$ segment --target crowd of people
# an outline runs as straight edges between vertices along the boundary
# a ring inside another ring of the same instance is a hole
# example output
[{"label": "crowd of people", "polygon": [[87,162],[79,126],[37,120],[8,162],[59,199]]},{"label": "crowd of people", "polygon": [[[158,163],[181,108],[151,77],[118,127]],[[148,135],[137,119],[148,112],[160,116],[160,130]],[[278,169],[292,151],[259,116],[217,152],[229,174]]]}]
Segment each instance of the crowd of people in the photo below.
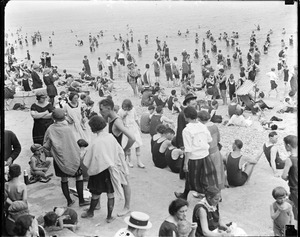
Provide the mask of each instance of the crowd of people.
[{"label": "crowd of people", "polygon": [[[273,131],[269,133],[269,141],[264,144],[263,149],[255,158],[242,154],[243,141],[235,139],[232,145],[232,151],[225,155],[221,154],[221,138],[217,123],[249,127],[253,122],[242,114],[245,110],[249,110],[254,114],[263,115],[264,109],[273,109],[263,101],[264,95],[256,86],[256,76],[259,71],[260,55],[255,32],[251,32],[250,41],[245,63],[238,43],[239,35],[235,32],[230,36],[225,32],[218,37],[220,41],[225,40],[227,47],[235,47],[233,57],[223,55],[221,50],[217,48],[215,36],[208,30],[202,44],[203,59],[201,65],[203,79],[200,85],[196,84],[190,54],[184,49],[181,55],[182,63],[180,67],[176,56],[171,63],[169,48],[165,40],[162,47],[158,36],[156,40],[157,50],[154,55],[153,67],[155,78],[150,77],[150,63],[145,65],[145,71],[142,73],[130,50],[130,42],[119,36],[122,50],[118,49],[113,62],[110,55],[106,55],[106,65],[98,57],[97,76],[93,76],[87,55],[82,61],[83,67],[79,78],[64,71],[60,74],[57,67],[52,65],[50,54],[42,52],[41,61],[38,65],[34,62],[15,65],[9,61],[5,66],[5,87],[13,92],[18,85],[29,90],[35,90],[36,102],[31,105],[30,112],[33,119],[32,140],[30,165],[31,169],[29,183],[40,181],[49,182],[53,174],[48,174],[49,167],[53,165],[56,176],[61,178],[61,189],[66,201],[65,207],[57,207],[43,216],[42,220],[35,221],[28,209],[27,187],[20,179],[21,167],[13,162],[20,155],[21,147],[16,135],[11,131],[5,130],[5,167],[7,175],[5,185],[5,227],[8,235],[23,235],[29,232],[44,232],[52,233],[68,227],[76,233],[77,213],[71,208],[75,201],[71,198],[68,182],[68,178],[75,178],[79,207],[90,206],[81,213],[81,218],[93,218],[95,210],[99,209],[99,201],[102,193],[107,193],[107,213],[106,222],[111,224],[115,219],[113,213],[116,195],[124,198],[124,208],[116,215],[120,217],[128,215],[124,220],[128,227],[118,231],[115,236],[144,236],[146,230],[152,227],[149,215],[139,212],[131,212],[131,193],[129,169],[134,167],[132,154],[135,150],[137,168],[145,169],[141,149],[143,145],[141,133],[149,134],[153,164],[158,168],[163,169],[167,167],[185,181],[184,191],[174,192],[176,199],[170,203],[169,214],[160,227],[158,236],[237,236],[244,235],[243,230],[235,225],[223,223],[220,216],[218,203],[222,200],[221,190],[227,187],[244,185],[250,177],[263,152],[277,178],[279,169],[283,170],[281,177],[288,182],[290,194],[287,201],[288,192],[281,187],[274,188],[272,195],[276,201],[271,206],[271,217],[274,222],[274,235],[285,236],[285,227],[298,219],[298,179],[297,136],[289,135],[284,137],[284,146],[290,157],[284,161],[280,158],[275,145],[277,141],[277,133]],[[282,75],[285,82],[285,103],[290,102],[293,106],[284,107],[281,112],[296,112],[297,82],[298,78],[297,65],[289,76],[286,55],[286,46],[282,43],[282,49],[279,53],[278,73],[274,67],[267,75],[270,79],[271,92],[279,87],[276,82]],[[133,90],[134,99],[141,99],[141,106],[147,106],[149,111],[139,116],[130,99],[125,99],[120,106],[116,105],[111,92],[115,89],[115,72],[119,67],[122,75]],[[186,218],[190,190],[199,201],[194,208],[191,223]],[[241,71],[237,81],[232,74],[227,78],[225,73],[233,63],[239,63]],[[220,98],[222,105],[228,106],[229,121],[225,121],[217,112]],[[98,91],[100,98],[100,103],[96,107],[88,94],[91,90]],[[163,114],[163,108],[167,108],[174,114],[178,113],[177,122]],[[91,195],[90,201],[84,200],[84,181],[88,182],[87,187]],[[167,96],[161,83],[173,88],[171,94]],[[205,97],[197,100],[196,90],[205,90]],[[216,70],[211,66],[210,54],[217,58]],[[184,99],[181,105],[176,92],[178,85]],[[98,39],[90,35],[91,52]],[[166,84],[161,78],[161,70],[166,72]],[[265,45],[271,44],[269,31]],[[8,57],[13,57],[13,50],[6,51]],[[142,52],[141,44],[138,40],[138,53]],[[65,88],[58,96],[58,86]],[[230,103],[227,102],[227,92],[229,92]],[[34,38],[41,40],[38,32]],[[126,60],[128,72],[124,73]],[[211,43],[211,54],[207,42]],[[52,163],[47,157],[53,157]]]}]

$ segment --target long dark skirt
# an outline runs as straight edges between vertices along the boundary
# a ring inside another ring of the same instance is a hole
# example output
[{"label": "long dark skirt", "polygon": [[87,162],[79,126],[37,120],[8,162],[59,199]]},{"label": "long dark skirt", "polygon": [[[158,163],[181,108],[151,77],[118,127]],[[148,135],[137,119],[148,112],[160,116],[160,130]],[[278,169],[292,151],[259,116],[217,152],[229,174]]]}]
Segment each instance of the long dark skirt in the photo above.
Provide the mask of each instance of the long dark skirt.
[{"label": "long dark skirt", "polygon": [[39,144],[43,145],[43,141],[45,133],[47,129],[53,122],[53,120],[51,119],[34,119],[34,123],[32,132],[33,142]]},{"label": "long dark skirt", "polygon": [[216,171],[215,166],[210,156],[204,157],[206,158],[195,160],[189,160],[188,163],[188,168],[189,172],[188,173],[190,191],[191,189],[200,193],[205,193],[206,189],[210,186],[215,186],[216,188],[218,184],[218,180]]}]

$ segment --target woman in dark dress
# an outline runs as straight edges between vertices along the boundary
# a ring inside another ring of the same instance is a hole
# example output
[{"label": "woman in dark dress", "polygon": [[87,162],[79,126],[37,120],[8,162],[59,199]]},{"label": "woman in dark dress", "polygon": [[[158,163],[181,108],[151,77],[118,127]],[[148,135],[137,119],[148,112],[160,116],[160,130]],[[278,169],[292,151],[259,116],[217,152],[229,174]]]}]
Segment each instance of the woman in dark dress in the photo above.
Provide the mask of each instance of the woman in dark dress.
[{"label": "woman in dark dress", "polygon": [[209,187],[205,194],[205,198],[201,199],[201,201],[197,203],[194,209],[193,214],[193,218],[192,216],[193,222],[197,222],[197,227],[195,237],[203,236],[226,236],[227,226],[221,222],[219,213],[219,209],[218,204],[221,198],[221,194],[218,188],[214,187]]},{"label": "woman in dark dress", "polygon": [[89,63],[89,59],[88,61],[87,56],[84,56],[83,62],[84,68],[85,73],[89,75],[90,77],[91,75],[91,71]]},{"label": "woman in dark dress", "polygon": [[224,69],[220,69],[219,72],[218,79],[219,87],[221,94],[223,102],[223,105],[227,105],[227,99],[226,92],[227,88],[226,83],[226,78],[224,74]]},{"label": "woman in dark dress", "polygon": [[45,133],[47,129],[53,122],[52,118],[51,117],[53,109],[54,109],[52,105],[47,101],[46,102],[47,95],[46,91],[42,90],[36,92],[36,96],[37,102],[32,105],[31,108],[31,115],[34,119],[34,123],[32,132],[33,142],[39,144],[43,145],[43,141]]},{"label": "woman in dark dress", "polygon": [[22,80],[22,86],[23,84],[24,91],[31,91],[30,84],[29,83],[29,79],[28,75],[25,75]]},{"label": "woman in dark dress", "polygon": [[258,68],[257,64],[255,63],[253,59],[251,59],[250,64],[247,70],[248,72],[248,79],[252,81],[255,81],[256,76]]},{"label": "woman in dark dress", "polygon": [[47,70],[43,76],[43,79],[45,84],[47,88],[47,93],[50,99],[49,100],[53,107],[54,103],[54,97],[58,95],[57,90],[57,89],[54,84],[55,79],[51,71],[49,73]]},{"label": "woman in dark dress", "polygon": [[42,88],[43,87],[43,83],[39,76],[34,68],[33,68],[31,73],[32,83],[32,89]]},{"label": "woman in dark dress", "polygon": [[174,199],[169,206],[169,214],[170,214],[164,221],[161,225],[159,231],[159,237],[169,237],[178,236],[178,229],[177,225],[179,221],[184,220],[186,219],[186,215],[188,208],[188,203],[186,200],[182,199]]},{"label": "woman in dark dress", "polygon": [[169,147],[173,138],[175,132],[170,128],[166,128],[166,129],[160,138],[153,142],[152,151],[152,159],[155,166],[162,169],[167,167],[167,163],[165,155],[165,150],[166,152],[167,147]]}]

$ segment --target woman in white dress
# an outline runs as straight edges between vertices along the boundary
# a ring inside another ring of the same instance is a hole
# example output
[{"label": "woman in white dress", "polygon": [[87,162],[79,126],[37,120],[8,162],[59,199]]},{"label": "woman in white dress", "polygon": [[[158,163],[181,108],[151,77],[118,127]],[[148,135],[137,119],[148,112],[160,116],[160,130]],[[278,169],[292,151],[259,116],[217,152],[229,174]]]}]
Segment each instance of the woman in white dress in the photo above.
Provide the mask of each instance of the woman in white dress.
[{"label": "woman in white dress", "polygon": [[[140,157],[140,147],[143,145],[142,141],[140,129],[139,120],[135,109],[132,104],[132,103],[129,99],[125,99],[122,103],[122,107],[118,112],[118,114],[123,121],[125,127],[126,127],[135,134],[135,142],[132,146],[130,150],[135,149],[136,153],[137,160],[137,164],[139,168],[145,168],[144,164],[141,162]],[[129,167],[133,168],[133,164],[131,162],[131,155],[130,153],[126,155],[126,159],[128,163]]]},{"label": "woman in white dress", "polygon": [[83,109],[81,102],[77,99],[79,99],[79,95],[75,92],[72,92],[69,96],[69,102],[65,104],[64,109],[64,110],[66,114],[66,119],[73,132],[77,142],[80,139],[84,139],[85,141],[89,143],[90,141],[90,133],[91,133],[86,123],[88,119],[85,117],[84,108]]}]

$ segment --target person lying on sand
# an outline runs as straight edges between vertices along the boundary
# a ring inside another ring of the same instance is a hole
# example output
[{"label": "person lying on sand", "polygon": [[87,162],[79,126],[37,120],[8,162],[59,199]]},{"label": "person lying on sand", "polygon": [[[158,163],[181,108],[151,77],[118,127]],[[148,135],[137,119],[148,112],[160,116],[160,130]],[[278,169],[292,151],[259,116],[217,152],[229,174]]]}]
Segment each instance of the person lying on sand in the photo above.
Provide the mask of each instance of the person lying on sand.
[{"label": "person lying on sand", "polygon": [[250,116],[247,118],[245,118],[243,114],[243,110],[242,109],[238,109],[236,112],[236,114],[232,115],[232,116],[226,124],[224,122],[224,125],[229,126],[235,126],[248,127],[252,125],[253,121],[252,121]]}]

